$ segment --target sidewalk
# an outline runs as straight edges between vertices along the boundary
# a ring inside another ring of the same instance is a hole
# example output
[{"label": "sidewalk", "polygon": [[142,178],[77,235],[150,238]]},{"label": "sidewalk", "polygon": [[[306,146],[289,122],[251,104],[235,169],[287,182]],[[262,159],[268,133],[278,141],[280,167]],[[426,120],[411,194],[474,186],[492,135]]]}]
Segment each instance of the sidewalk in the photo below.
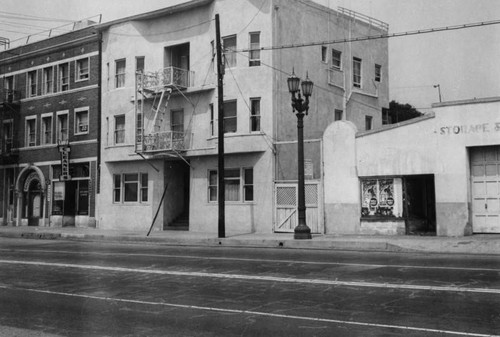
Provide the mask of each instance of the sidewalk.
[{"label": "sidewalk", "polygon": [[250,234],[234,234],[228,233],[225,238],[218,238],[216,233],[206,233],[182,231],[154,231],[148,237],[146,232],[109,230],[67,227],[63,228],[43,227],[20,227],[0,226],[0,237],[35,239],[58,239],[88,241],[120,242],[185,246],[191,245],[198,246],[250,247],[273,248],[347,250],[363,251],[396,252],[447,253],[500,255],[500,235],[478,235],[463,237],[394,236],[316,235],[310,240],[294,240],[292,233]]}]

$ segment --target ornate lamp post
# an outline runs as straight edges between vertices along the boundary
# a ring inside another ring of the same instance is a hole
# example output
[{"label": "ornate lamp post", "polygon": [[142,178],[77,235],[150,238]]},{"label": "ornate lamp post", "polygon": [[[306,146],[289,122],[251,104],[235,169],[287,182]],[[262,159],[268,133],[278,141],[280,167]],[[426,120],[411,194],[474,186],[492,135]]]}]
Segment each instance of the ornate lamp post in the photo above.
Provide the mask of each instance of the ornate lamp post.
[{"label": "ornate lamp post", "polygon": [[[306,80],[301,82],[300,78],[296,77],[293,70],[291,77],[290,75],[287,80],[289,92],[291,93],[291,97],[293,110],[297,117],[298,141],[298,224],[294,231],[294,239],[312,239],[311,231],[306,222],[305,192],[304,161],[304,150],[303,127],[303,117],[308,114],[309,104],[309,97],[311,96],[313,89],[313,82],[309,80],[308,75],[306,75]],[[303,95],[305,99],[302,98],[299,87],[301,87]]]}]

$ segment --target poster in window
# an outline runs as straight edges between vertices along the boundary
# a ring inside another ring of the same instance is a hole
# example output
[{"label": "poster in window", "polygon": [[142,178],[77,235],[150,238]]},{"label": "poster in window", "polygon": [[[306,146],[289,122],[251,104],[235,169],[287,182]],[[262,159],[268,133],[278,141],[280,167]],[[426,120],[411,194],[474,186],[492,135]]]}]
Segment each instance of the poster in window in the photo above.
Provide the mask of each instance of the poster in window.
[{"label": "poster in window", "polygon": [[361,181],[362,195],[362,203],[361,216],[364,217],[377,216],[381,217],[394,216],[395,199],[394,196],[394,179],[369,179]]},{"label": "poster in window", "polygon": [[378,203],[377,180],[364,180],[361,185],[362,189],[362,216],[367,216],[374,215],[376,211]]},{"label": "poster in window", "polygon": [[383,216],[393,216],[394,202],[394,183],[393,179],[383,179],[379,181],[379,207],[376,214]]}]

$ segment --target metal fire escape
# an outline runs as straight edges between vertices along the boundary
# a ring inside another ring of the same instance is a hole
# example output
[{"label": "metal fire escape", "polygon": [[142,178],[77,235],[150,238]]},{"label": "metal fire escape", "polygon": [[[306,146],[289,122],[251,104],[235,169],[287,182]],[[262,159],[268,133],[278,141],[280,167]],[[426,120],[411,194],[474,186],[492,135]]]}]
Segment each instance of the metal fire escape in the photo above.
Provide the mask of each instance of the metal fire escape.
[{"label": "metal fire escape", "polygon": [[10,164],[17,163],[19,154],[17,139],[16,135],[17,135],[20,111],[20,93],[17,91],[9,89],[3,89],[1,92],[0,103],[0,125],[1,129],[0,136],[1,134],[0,143],[0,164]]}]

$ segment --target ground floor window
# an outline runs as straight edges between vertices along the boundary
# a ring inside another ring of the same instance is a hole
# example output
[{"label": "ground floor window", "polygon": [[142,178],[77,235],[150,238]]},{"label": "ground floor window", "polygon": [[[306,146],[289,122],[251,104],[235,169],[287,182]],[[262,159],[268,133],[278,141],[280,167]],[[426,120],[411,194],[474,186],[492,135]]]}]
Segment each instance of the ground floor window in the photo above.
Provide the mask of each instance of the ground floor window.
[{"label": "ground floor window", "polygon": [[402,213],[401,205],[402,201],[402,187],[401,178],[391,178],[387,179],[361,179],[361,186],[362,199],[361,216],[363,217],[400,217]]},{"label": "ground floor window", "polygon": [[84,179],[82,180],[60,181],[54,182],[52,197],[52,215],[84,215],[89,216],[89,206],[90,202],[89,193],[90,179]]},{"label": "ground floor window", "polygon": [[117,203],[144,202],[148,202],[148,173],[124,173],[122,174],[117,174],[113,175],[113,202]]},{"label": "ground floor window", "polygon": [[[243,202],[253,201],[254,197],[253,194],[253,168],[237,168],[233,169],[224,169],[224,183],[225,187],[224,191],[225,195],[225,201],[236,202],[245,201]],[[218,202],[218,174],[217,170],[209,170],[208,175],[208,196],[209,202]]]}]

